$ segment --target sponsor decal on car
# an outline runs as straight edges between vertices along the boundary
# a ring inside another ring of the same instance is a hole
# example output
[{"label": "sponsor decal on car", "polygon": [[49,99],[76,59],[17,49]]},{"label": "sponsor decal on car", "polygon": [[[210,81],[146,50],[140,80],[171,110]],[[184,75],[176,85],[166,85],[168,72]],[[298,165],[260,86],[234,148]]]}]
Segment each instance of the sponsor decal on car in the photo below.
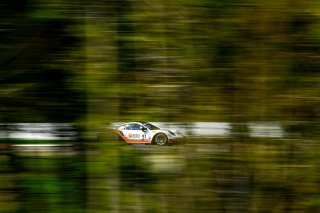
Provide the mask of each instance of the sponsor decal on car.
[{"label": "sponsor decal on car", "polygon": [[132,139],[139,138],[140,138],[140,135],[138,134],[129,134],[129,138],[134,138]]}]

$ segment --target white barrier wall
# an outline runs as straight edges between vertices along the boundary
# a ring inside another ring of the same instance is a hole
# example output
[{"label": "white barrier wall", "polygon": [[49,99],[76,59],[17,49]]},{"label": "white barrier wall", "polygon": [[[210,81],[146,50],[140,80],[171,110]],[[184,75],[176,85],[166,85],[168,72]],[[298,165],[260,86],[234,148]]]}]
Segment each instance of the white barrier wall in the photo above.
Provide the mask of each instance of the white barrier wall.
[{"label": "white barrier wall", "polygon": [[0,124],[0,139],[6,139],[36,140],[72,140],[77,138],[77,134],[76,130],[72,124],[66,123],[9,123],[7,124]]},{"label": "white barrier wall", "polygon": [[[9,124],[1,124],[0,133],[0,139],[9,138],[7,139],[40,140],[72,140],[77,138],[77,133],[72,124],[64,123],[13,123]],[[232,135],[232,127],[231,123],[223,122],[187,122],[183,123],[175,122],[149,122],[163,129],[175,129],[181,132],[188,137],[226,137]],[[249,123],[239,125],[246,125],[249,131],[248,133],[250,137],[257,137],[280,138],[284,137],[285,135],[283,128],[279,123],[257,122],[251,122]],[[110,124],[111,128],[118,125],[121,123],[115,122]]]}]

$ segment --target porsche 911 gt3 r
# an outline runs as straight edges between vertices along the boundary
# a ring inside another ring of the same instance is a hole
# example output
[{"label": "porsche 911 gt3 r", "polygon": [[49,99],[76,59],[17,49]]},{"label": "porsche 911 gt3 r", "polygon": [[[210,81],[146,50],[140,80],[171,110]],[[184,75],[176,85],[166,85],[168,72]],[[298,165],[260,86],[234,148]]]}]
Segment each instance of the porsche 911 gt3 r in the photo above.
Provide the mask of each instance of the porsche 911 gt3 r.
[{"label": "porsche 911 gt3 r", "polygon": [[117,126],[114,130],[114,131],[119,139],[123,140],[127,143],[139,143],[163,145],[176,143],[179,142],[183,142],[185,138],[183,134],[176,130],[168,130],[162,129],[153,125],[153,124],[146,122],[128,122],[130,123],[125,123]]}]

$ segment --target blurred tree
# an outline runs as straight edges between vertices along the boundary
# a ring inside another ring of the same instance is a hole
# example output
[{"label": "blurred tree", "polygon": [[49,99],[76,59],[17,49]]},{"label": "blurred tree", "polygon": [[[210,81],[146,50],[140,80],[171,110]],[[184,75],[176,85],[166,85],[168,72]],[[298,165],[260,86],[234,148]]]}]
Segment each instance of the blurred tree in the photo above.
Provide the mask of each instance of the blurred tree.
[{"label": "blurred tree", "polygon": [[[79,50],[81,40],[75,29],[79,5],[73,5],[74,1],[67,4],[55,0],[43,2],[25,0],[27,1],[1,1],[0,6],[0,104],[0,123],[38,122],[43,123],[60,122],[73,123],[83,119],[86,109],[85,91],[83,87],[72,85],[78,74],[72,69],[78,61],[72,61]],[[1,187],[1,201],[10,194],[14,194],[14,198],[9,203],[14,203],[17,212],[29,212],[40,211],[53,212],[57,209],[64,209],[65,211],[82,212],[86,203],[86,193],[85,189],[86,177],[84,155],[77,155],[62,160],[66,165],[70,159],[69,167],[63,167],[57,156],[46,159],[37,159],[37,163],[31,159],[21,157],[11,149],[8,155],[14,172],[5,175],[10,176],[9,181],[13,189],[4,191]],[[50,163],[56,164],[53,170]],[[73,173],[78,179],[74,179]],[[25,171],[26,167],[31,170]],[[34,143],[40,141],[30,141]]]},{"label": "blurred tree", "polygon": [[3,12],[0,26],[4,33],[1,34],[1,58],[0,60],[1,72],[0,80],[1,84],[1,90],[0,97],[1,101],[2,121],[6,116],[6,122],[70,122],[76,119],[84,113],[85,102],[83,102],[83,95],[77,90],[73,90],[68,83],[73,76],[66,62],[68,57],[69,50],[79,44],[79,40],[76,34],[70,34],[70,26],[74,25],[73,19],[59,12],[65,5],[59,4],[50,6],[46,4],[33,4],[27,1],[19,1],[18,6],[13,6],[13,2],[5,2],[1,4]]}]

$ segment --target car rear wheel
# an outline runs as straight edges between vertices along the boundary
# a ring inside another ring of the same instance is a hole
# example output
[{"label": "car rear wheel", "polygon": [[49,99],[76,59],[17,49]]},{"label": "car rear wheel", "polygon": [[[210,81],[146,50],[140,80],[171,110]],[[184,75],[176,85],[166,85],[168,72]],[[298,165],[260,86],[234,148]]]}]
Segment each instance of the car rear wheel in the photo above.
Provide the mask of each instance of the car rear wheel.
[{"label": "car rear wheel", "polygon": [[154,136],[154,143],[158,145],[162,146],[167,144],[168,140],[167,136],[163,133],[158,133],[158,134]]}]

